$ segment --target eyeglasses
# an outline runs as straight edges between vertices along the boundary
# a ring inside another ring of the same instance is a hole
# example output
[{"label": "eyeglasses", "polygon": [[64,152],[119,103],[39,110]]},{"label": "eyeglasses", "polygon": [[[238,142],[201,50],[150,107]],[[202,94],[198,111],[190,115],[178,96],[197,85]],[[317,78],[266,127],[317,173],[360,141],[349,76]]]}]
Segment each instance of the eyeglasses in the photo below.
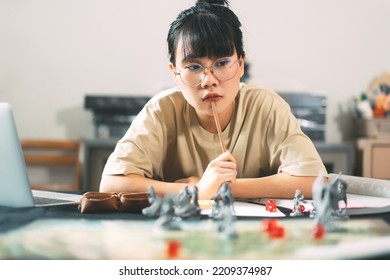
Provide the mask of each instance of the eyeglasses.
[{"label": "eyeglasses", "polygon": [[232,79],[238,71],[238,61],[230,57],[224,57],[226,58],[221,58],[215,61],[211,66],[205,67],[199,64],[193,63],[186,65],[180,72],[176,72],[176,75],[179,75],[183,83],[191,87],[195,87],[201,84],[204,80],[206,76],[204,71],[207,69],[213,74],[215,78],[222,82],[222,81],[226,81]]}]

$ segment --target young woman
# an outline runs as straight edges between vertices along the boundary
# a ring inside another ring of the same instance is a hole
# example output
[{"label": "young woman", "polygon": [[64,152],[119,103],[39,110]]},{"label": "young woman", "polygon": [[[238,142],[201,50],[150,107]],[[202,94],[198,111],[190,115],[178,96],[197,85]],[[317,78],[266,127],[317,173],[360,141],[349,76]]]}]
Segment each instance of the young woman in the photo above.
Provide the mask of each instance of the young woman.
[{"label": "young woman", "polygon": [[[247,198],[269,197],[292,198],[298,188],[307,199],[311,197],[312,184],[319,173],[327,174],[325,168],[311,140],[302,132],[287,103],[273,91],[256,86],[244,85],[239,81],[244,74],[245,55],[240,21],[229,8],[227,1],[198,0],[196,5],[182,12],[171,25],[167,38],[170,61],[169,67],[178,87],[157,94],[148,102],[136,118],[109,158],[104,169],[99,191],[132,191],[137,192],[146,191],[148,186],[153,186],[157,194],[177,193],[187,185],[197,185],[199,192],[199,199],[211,199],[223,182],[229,182],[234,197]],[[214,103],[222,132],[219,136],[211,103]],[[221,150],[221,140],[227,149]]]}]

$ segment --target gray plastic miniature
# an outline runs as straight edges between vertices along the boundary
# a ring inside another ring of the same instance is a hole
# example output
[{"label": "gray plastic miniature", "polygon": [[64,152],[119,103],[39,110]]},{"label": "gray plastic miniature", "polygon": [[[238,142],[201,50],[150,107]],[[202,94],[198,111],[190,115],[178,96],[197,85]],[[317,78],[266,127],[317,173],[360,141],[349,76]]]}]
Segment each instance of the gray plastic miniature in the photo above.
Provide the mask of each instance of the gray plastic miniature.
[{"label": "gray plastic miniature", "polygon": [[177,196],[176,200],[178,205],[186,205],[191,203],[191,194],[188,188],[188,186],[185,186],[180,192]]},{"label": "gray plastic miniature", "polygon": [[150,217],[159,217],[162,206],[162,199],[156,195],[154,188],[151,186],[148,187],[148,191],[147,193],[150,206],[143,209],[142,208],[142,212],[145,216]]},{"label": "gray plastic miniature", "polygon": [[314,218],[316,215],[317,211],[317,207],[315,202],[313,201],[311,202],[312,208],[310,209],[310,213],[309,217],[311,218]]},{"label": "gray plastic miniature", "polygon": [[[347,183],[341,179],[341,174],[338,175],[336,179],[329,184],[324,186],[323,180],[324,178],[322,173],[317,178],[313,185],[313,197],[315,205],[315,212],[313,215],[316,223],[322,224],[327,231],[334,231],[335,229],[332,222],[336,219],[347,219],[348,217],[346,210],[347,208]],[[339,209],[339,201],[344,201],[345,205],[345,209]]]},{"label": "gray plastic miniature", "polygon": [[220,216],[218,222],[218,231],[222,237],[222,238],[227,239],[229,239],[236,238],[238,235],[234,227],[234,222],[236,218],[233,214],[229,205],[222,204],[222,205],[219,211],[220,211]]},{"label": "gray plastic miniature", "polygon": [[290,216],[302,216],[304,215],[302,211],[301,210],[301,203],[304,202],[304,195],[300,196],[300,191],[301,190],[297,189],[294,196],[293,201],[293,210],[291,214],[290,212]]},{"label": "gray plastic miniature", "polygon": [[[209,216],[214,219],[221,219],[223,215],[223,212],[224,212],[228,209],[234,217],[235,213],[234,208],[234,198],[231,191],[229,184],[226,182],[224,182],[219,189],[214,195],[213,197],[214,203],[212,207],[212,210]],[[222,208],[226,208],[227,206],[227,209],[223,209],[224,211],[223,210],[222,212]]]},{"label": "gray plastic miniature", "polygon": [[176,230],[180,229],[179,224],[178,226],[174,208],[176,203],[175,198],[172,194],[167,194],[163,199],[160,213],[160,217],[156,220],[155,225],[156,228],[161,228],[169,230]]},{"label": "gray plastic miniature", "polygon": [[[347,198],[347,191],[348,185],[345,180],[341,180],[341,174],[339,173],[337,177],[332,183],[330,186],[331,196],[331,202],[330,200],[332,211],[332,215],[336,217],[336,218],[343,219],[348,218],[347,211],[347,207],[348,203]],[[339,207],[339,201],[343,201],[345,205],[345,208],[341,209]]]},{"label": "gray plastic miniature", "polygon": [[174,212],[177,217],[184,219],[196,218],[200,218],[201,214],[201,208],[199,207],[198,198],[198,190],[197,186],[193,186],[190,192],[188,189],[188,186],[187,186],[181,190],[176,199],[175,208]]},{"label": "gray plastic miniature", "polygon": [[228,183],[224,182],[219,189],[213,196],[214,203],[212,207],[212,212],[210,213],[210,217],[218,221],[218,231],[223,239],[229,239],[236,238],[237,234],[234,227],[234,222],[236,218],[234,208],[234,198],[232,194],[231,189]]}]

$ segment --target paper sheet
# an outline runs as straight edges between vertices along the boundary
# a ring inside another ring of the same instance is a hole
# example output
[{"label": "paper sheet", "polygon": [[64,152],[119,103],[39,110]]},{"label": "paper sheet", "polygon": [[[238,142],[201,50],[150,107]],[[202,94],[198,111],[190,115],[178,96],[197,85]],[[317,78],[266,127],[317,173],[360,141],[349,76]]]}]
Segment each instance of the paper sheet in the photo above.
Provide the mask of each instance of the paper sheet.
[{"label": "paper sheet", "polygon": [[[383,213],[390,212],[390,198],[386,197],[369,196],[363,195],[347,193],[347,214],[352,215]],[[276,199],[276,206],[291,209],[293,208],[293,199]],[[307,202],[303,203],[305,211],[309,211],[313,208],[312,200],[304,200]],[[344,202],[339,202],[339,208],[345,208]],[[268,199],[261,199],[260,202],[265,204]]]},{"label": "paper sheet", "polygon": [[[275,212],[271,212],[266,210],[265,205],[263,205],[256,203],[241,201],[236,201],[235,200],[234,205],[235,216],[242,217],[285,217],[285,214],[280,211],[279,209]],[[212,209],[212,204],[215,202],[211,200],[210,201],[206,200],[201,201],[200,199],[199,204],[202,209],[201,215],[208,215],[211,213]]]}]

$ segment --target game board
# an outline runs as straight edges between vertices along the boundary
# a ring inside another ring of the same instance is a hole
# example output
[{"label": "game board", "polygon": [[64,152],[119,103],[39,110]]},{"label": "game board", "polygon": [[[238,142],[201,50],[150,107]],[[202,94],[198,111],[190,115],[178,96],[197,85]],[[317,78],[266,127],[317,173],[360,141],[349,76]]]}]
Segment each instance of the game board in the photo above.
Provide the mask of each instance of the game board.
[{"label": "game board", "polygon": [[173,258],[167,252],[169,243],[173,241],[178,245],[174,258],[180,259],[340,259],[369,258],[384,254],[390,255],[390,226],[381,220],[373,219],[335,221],[335,225],[338,230],[334,232],[327,232],[322,239],[314,239],[311,234],[313,220],[308,218],[299,218],[279,219],[278,224],[286,230],[283,238],[271,238],[263,230],[264,219],[236,220],[233,225],[237,233],[237,238],[223,239],[217,230],[218,222],[210,219],[203,219],[199,220],[179,222],[180,230],[165,230],[155,227],[155,220],[151,219],[143,221],[119,220],[95,220],[49,219],[39,220],[11,232],[0,234],[0,259],[7,259],[135,259],[139,260],[156,259],[160,260]]}]

